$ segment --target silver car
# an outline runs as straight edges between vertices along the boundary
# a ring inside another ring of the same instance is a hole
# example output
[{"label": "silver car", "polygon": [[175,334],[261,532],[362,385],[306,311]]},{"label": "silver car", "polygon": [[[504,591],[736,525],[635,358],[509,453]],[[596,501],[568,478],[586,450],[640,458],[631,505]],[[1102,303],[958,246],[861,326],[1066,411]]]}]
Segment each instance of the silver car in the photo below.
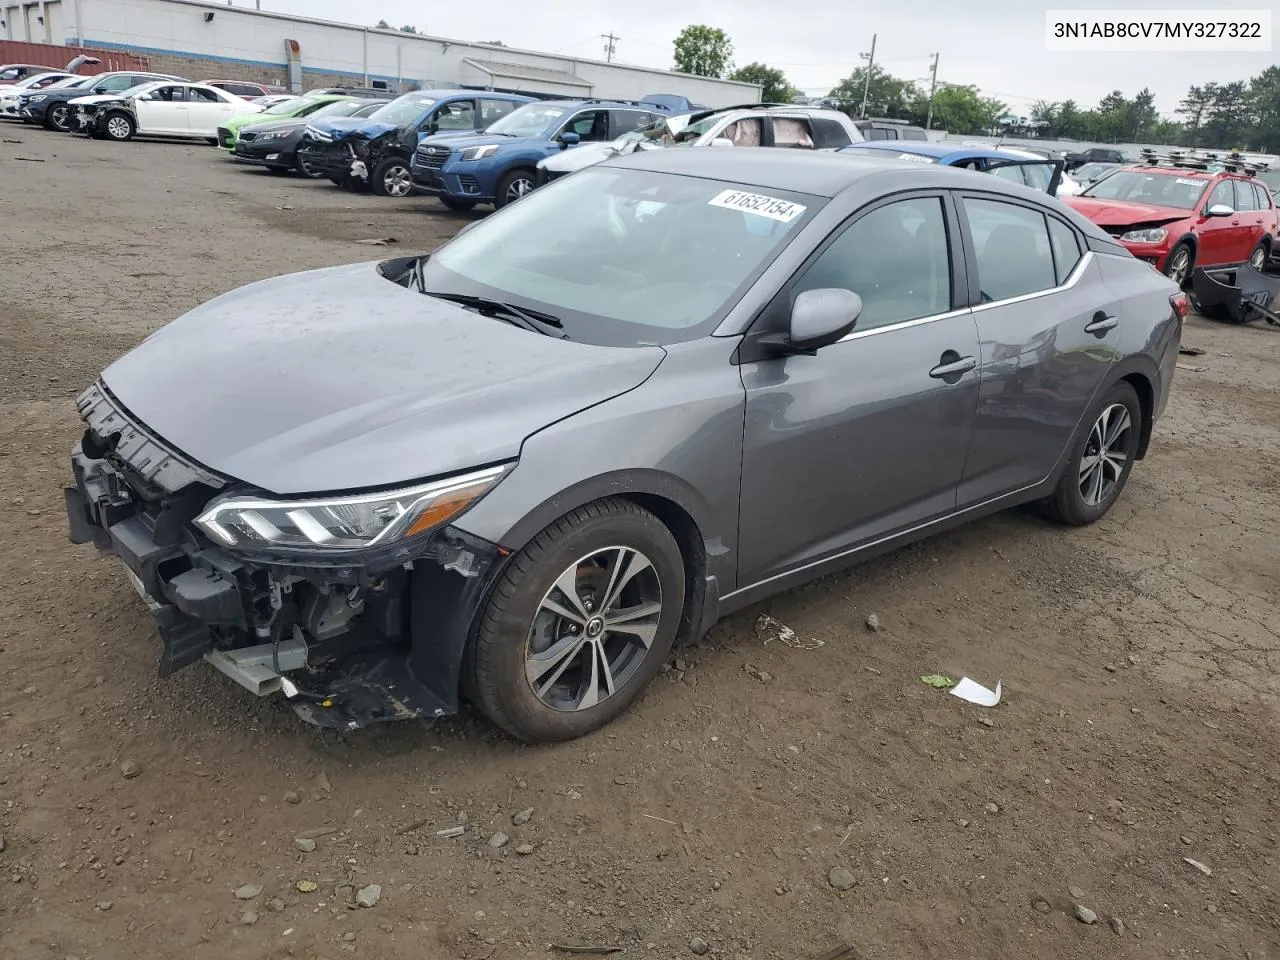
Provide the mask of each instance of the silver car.
[{"label": "silver car", "polygon": [[561,740],[593,731],[628,707],[658,671],[676,640],[700,637],[718,618],[806,580],[984,514],[1033,500],[1064,524],[1091,524],[1116,502],[1168,399],[1187,301],[1176,286],[1056,200],[991,176],[891,159],[749,148],[639,152],[569,176],[470,226],[434,254],[308,272],[256,283],[209,301],[159,330],[108,368],[77,402],[86,427],[66,494],[71,539],[115,552],[155,615],[163,642],[162,675],[203,659],[261,695],[281,691],[306,720],[342,728],[453,712],[464,694],[500,726],[523,740]]}]

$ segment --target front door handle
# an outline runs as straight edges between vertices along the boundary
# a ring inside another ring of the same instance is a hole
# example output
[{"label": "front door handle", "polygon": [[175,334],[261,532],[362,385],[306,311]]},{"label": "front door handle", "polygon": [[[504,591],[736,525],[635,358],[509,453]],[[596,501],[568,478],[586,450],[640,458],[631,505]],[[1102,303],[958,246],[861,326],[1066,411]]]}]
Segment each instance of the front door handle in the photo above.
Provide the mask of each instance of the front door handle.
[{"label": "front door handle", "polygon": [[1091,322],[1084,328],[1086,332],[1097,335],[1101,335],[1110,330],[1118,325],[1118,318],[1108,315],[1100,311],[1095,314]]},{"label": "front door handle", "polygon": [[940,359],[940,363],[929,371],[929,377],[937,379],[942,379],[952,383],[958,381],[963,374],[974,369],[977,364],[976,358],[972,356],[961,357],[955,350],[948,350],[943,353]]}]

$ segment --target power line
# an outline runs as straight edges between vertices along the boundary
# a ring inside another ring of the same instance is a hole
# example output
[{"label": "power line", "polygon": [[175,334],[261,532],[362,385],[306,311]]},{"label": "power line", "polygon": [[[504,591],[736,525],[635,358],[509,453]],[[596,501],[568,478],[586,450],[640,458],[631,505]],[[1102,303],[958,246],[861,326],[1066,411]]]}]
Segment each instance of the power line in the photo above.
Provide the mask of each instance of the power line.
[{"label": "power line", "polygon": [[611,33],[607,33],[599,36],[606,41],[604,49],[607,62],[612,62],[616,49],[616,41],[622,38],[616,36]]}]

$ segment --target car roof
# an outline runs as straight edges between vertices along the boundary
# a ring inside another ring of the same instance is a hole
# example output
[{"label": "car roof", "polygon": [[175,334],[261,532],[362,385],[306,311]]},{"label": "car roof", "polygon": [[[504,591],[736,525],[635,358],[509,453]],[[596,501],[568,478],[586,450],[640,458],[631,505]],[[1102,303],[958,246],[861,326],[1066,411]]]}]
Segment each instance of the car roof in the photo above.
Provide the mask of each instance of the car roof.
[{"label": "car roof", "polygon": [[1175,176],[1190,179],[1202,179],[1209,180],[1219,176],[1232,175],[1223,170],[1217,172],[1192,168],[1170,167],[1136,163],[1126,165],[1126,169],[1139,172]]},{"label": "car roof", "polygon": [[489,99],[511,99],[532,101],[534,98],[523,95],[492,91],[455,88],[443,88],[439,89],[428,89],[408,91],[398,96],[415,96],[439,100],[463,97],[471,97],[482,96]]},{"label": "car roof", "polygon": [[954,144],[913,141],[865,141],[840,148],[841,152],[853,153],[865,151],[875,151],[898,154],[905,153],[937,159],[941,163],[952,158],[975,158],[1017,160],[1030,158],[1020,154],[989,147],[969,146],[958,147]]},{"label": "car roof", "polygon": [[670,109],[659,103],[651,102],[590,98],[586,99],[570,98],[549,100],[539,100],[533,101],[541,104],[567,107],[590,106],[608,109],[634,109],[644,111],[663,113],[670,113]]}]

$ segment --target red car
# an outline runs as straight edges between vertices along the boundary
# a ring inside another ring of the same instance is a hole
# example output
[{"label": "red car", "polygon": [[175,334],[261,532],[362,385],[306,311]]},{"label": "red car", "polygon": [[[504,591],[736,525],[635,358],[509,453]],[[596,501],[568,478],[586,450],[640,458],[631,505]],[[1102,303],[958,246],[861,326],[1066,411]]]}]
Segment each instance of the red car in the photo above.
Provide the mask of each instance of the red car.
[{"label": "red car", "polygon": [[1216,173],[1202,168],[1205,164],[1183,167],[1148,163],[1119,169],[1092,184],[1079,195],[1061,199],[1119,240],[1129,251],[1182,285],[1188,284],[1194,267],[1213,268],[1235,266],[1247,262],[1260,271],[1272,256],[1280,256],[1280,217],[1269,191],[1240,165]]}]

